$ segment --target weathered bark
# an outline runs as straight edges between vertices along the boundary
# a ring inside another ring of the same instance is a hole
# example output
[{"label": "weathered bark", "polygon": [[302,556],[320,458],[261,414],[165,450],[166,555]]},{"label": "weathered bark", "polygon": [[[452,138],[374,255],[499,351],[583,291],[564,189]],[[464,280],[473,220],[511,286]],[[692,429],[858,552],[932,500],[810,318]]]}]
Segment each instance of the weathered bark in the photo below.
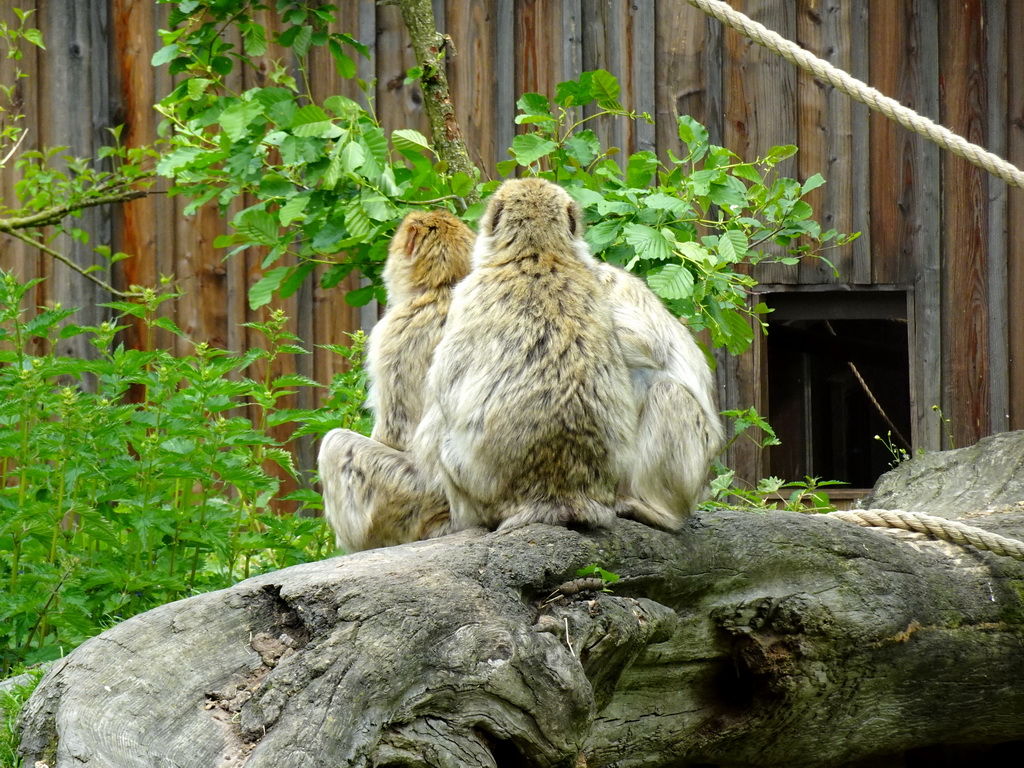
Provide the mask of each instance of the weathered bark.
[{"label": "weathered bark", "polygon": [[[467,534],[338,558],[253,578],[224,591],[193,597],[130,619],[84,645],[52,668],[24,712],[25,757],[59,766],[413,766],[834,766],[939,744],[988,744],[1024,739],[1024,564],[905,533],[864,529],[826,516],[718,511],[697,516],[677,535],[623,520],[607,531],[585,533],[541,525],[485,535]],[[612,594],[584,593],[547,603],[550,592],[592,561],[623,576]],[[1024,533],[1024,515],[1008,513],[970,520],[1012,536]]]},{"label": "weathered bark", "polygon": [[[431,126],[432,140],[439,159],[446,164],[450,173],[464,172],[471,178],[478,178],[479,172],[469,156],[451,99],[445,64],[445,51],[449,41],[437,31],[431,0],[381,0],[381,4],[391,4],[399,6],[403,16],[403,20],[409,32],[416,61],[423,71],[420,82],[424,98],[424,108]],[[466,197],[467,205],[480,201],[475,188]]]}]

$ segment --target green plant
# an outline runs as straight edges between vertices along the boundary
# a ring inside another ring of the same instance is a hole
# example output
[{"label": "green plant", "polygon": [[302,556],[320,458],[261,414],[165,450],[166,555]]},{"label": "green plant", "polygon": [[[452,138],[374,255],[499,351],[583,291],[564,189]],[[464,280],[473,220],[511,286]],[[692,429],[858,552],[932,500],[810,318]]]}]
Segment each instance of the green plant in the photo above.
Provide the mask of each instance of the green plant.
[{"label": "green plant", "polygon": [[[605,148],[585,123],[611,116],[650,120],[649,116],[627,111],[618,103],[619,83],[610,73],[599,69],[558,85],[554,99],[528,92],[517,102],[520,112],[516,122],[531,126],[531,132],[516,137],[510,151],[514,159],[499,164],[499,172],[508,173],[516,168],[563,184],[584,208],[589,226],[586,237],[594,253],[641,275],[676,314],[687,318],[695,332],[708,328],[714,346],[725,346],[734,355],[746,350],[753,338],[750,317],[757,321],[769,309],[760,303],[750,306],[749,295],[755,281],[742,266],[766,262],[795,264],[805,255],[823,259],[823,249],[845,245],[857,236],[821,231],[804,196],[825,182],[817,173],[803,183],[778,175],[775,165],[796,153],[796,146],[773,147],[765,157],[746,162],[727,149],[709,143],[706,129],[690,117],[678,117],[678,133],[688,152],[682,159],[669,152],[667,163],[650,151],[640,151],[619,162],[617,148]],[[590,107],[593,113],[582,117],[583,107]]]},{"label": "green plant", "polygon": [[17,720],[22,708],[41,680],[44,672],[40,667],[24,671],[27,679],[0,692],[0,768],[18,768],[21,764],[18,753],[19,735],[17,728]]},{"label": "green plant", "polygon": [[945,417],[941,407],[933,404],[932,409],[937,415],[939,419],[941,429],[948,443],[948,449],[952,450],[956,448],[954,435],[951,426],[951,420]]},{"label": "green plant", "polygon": [[[169,29],[161,32],[165,46],[152,57],[155,65],[166,64],[179,83],[158,105],[171,151],[158,163],[157,172],[176,180],[171,192],[187,194],[193,200],[185,213],[215,199],[224,210],[229,202],[247,196],[252,202],[232,218],[233,234],[219,238],[215,245],[236,251],[253,246],[265,247],[264,276],[249,292],[253,308],[267,303],[273,294],[289,297],[320,263],[329,264],[320,284],[332,288],[355,269],[374,282],[348,293],[345,300],[357,306],[384,295],[378,278],[389,238],[405,212],[414,207],[455,201],[474,188],[476,180],[465,173],[449,174],[437,163],[426,137],[412,129],[395,130],[387,136],[371,110],[340,94],[317,100],[307,76],[309,53],[319,47],[327,50],[342,77],[352,78],[357,70],[351,55],[367,55],[368,49],[348,34],[328,32],[334,6],[299,2],[276,3],[286,29],[273,33],[255,21],[254,13],[263,3],[175,2]],[[289,50],[297,62],[298,80],[276,62],[271,65],[269,86],[237,90],[230,77],[237,68],[254,67],[272,46]],[[241,32],[241,49],[228,41],[224,30],[230,24]],[[371,87],[359,82],[369,101]]]},{"label": "green plant", "polygon": [[[722,470],[711,482],[711,498],[708,504],[733,508],[762,510],[772,508],[801,512],[830,512],[836,509],[828,495],[822,488],[828,486],[845,485],[846,482],[807,477],[800,481],[786,481],[773,476],[761,478],[754,488],[742,488],[736,482],[734,470]],[[790,493],[784,494],[787,489]]]},{"label": "green plant", "polygon": [[902,447],[897,445],[893,439],[892,433],[890,429],[884,438],[879,435],[875,435],[874,439],[882,443],[893,459],[888,463],[891,470],[911,458],[909,451]]},{"label": "green plant", "polygon": [[[279,409],[280,399],[298,388],[318,385],[296,374],[272,377],[270,365],[278,356],[304,354],[279,311],[251,327],[264,335],[268,346],[237,355],[196,343],[193,355],[177,358],[163,350],[131,350],[115,344],[116,321],[89,328],[72,325],[56,330],[73,312],[56,306],[23,319],[19,304],[36,281],[24,284],[0,272],[0,578],[6,587],[0,598],[0,673],[17,663],[50,659],[114,622],[176,598],[225,586],[252,574],[322,557],[334,548],[322,520],[309,515],[320,507],[320,496],[307,487],[286,495],[270,469],[299,480],[291,455],[269,431],[282,425],[342,423],[365,431],[357,373],[337,380],[324,410]],[[114,302],[109,305],[123,317],[138,318],[149,331],[158,327],[177,332],[172,322],[154,314],[167,297],[144,289],[139,302]],[[101,352],[96,360],[77,360],[53,354],[55,338],[84,333]],[[274,506],[285,499],[300,504],[300,514],[275,515]],[[256,381],[244,373],[257,361],[269,372]],[[342,350],[357,364],[359,350]]]}]

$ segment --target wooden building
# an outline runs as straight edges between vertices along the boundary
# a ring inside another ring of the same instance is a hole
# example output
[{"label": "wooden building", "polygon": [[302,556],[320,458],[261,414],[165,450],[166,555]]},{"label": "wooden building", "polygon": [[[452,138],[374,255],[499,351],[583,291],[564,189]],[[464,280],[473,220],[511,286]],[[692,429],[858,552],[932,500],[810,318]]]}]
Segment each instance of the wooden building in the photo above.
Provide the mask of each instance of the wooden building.
[{"label": "wooden building", "polygon": [[[679,151],[675,116],[687,113],[708,126],[712,140],[750,159],[775,144],[797,144],[801,152],[782,170],[802,179],[820,171],[829,183],[813,193],[816,215],[826,227],[864,233],[853,245],[835,254],[838,278],[819,264],[758,269],[759,293],[773,308],[770,334],[740,358],[720,357],[721,405],[732,409],[754,405],[772,421],[785,442],[766,456],[741,440],[728,458],[746,477],[817,475],[868,487],[891,459],[876,433],[911,451],[967,445],[992,432],[1024,428],[1024,190],[1012,188],[865,108],[678,0],[434,0],[438,27],[452,38],[457,55],[448,62],[453,97],[473,158],[489,176],[514,136],[515,99],[524,91],[553,92],[556,83],[600,66],[619,77],[626,106],[655,115],[656,125],[621,122],[605,125],[602,138],[627,150]],[[1015,0],[729,0],[732,6],[918,111],[1020,166],[1024,164],[1024,3]],[[30,144],[65,144],[84,156],[109,139],[106,127],[124,122],[123,141],[145,143],[157,129],[152,104],[168,91],[166,74],[149,66],[168,7],[144,0],[0,0],[0,18],[12,19],[12,7],[34,7],[49,50],[27,52],[21,86]],[[108,210],[89,210],[83,220],[96,241],[136,255],[112,277],[122,285],[151,283],[172,273],[187,293],[171,310],[178,324],[194,337],[235,349],[254,343],[240,323],[254,318],[246,303],[247,288],[259,277],[259,257],[241,255],[225,262],[211,244],[228,219],[211,206],[185,218],[180,200],[154,195]],[[341,0],[338,25],[372,47],[373,59],[360,63],[359,77],[376,80],[376,110],[387,128],[427,128],[417,87],[403,84],[404,72],[414,64],[398,10],[366,0]],[[341,343],[362,318],[333,291],[307,286],[283,305],[308,344]],[[37,292],[37,302],[87,306],[106,298],[73,274],[5,238],[0,263],[27,276],[52,276]],[[339,81],[329,60],[314,57],[310,71],[317,94],[356,93],[352,83]],[[320,381],[329,379],[338,361],[322,349],[291,364]],[[9,166],[0,171],[3,198],[9,199],[16,173]],[[0,80],[10,83],[11,62],[0,62]],[[84,263],[90,249],[67,246]]]}]

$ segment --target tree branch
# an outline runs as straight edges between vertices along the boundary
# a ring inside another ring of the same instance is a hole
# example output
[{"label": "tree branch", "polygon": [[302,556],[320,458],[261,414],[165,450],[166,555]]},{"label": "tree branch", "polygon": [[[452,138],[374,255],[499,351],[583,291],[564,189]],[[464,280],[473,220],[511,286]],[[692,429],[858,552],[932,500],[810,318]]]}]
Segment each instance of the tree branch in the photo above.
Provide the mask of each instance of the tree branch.
[{"label": "tree branch", "polygon": [[60,253],[16,230],[2,230],[11,236],[20,240],[30,246],[39,250],[64,264],[112,294],[122,298],[127,298],[130,294],[119,291],[95,275]]},{"label": "tree branch", "polygon": [[61,205],[43,210],[28,216],[0,219],[0,232],[13,234],[15,230],[46,226],[57,222],[72,213],[88,208],[113,203],[124,202],[146,196],[151,193],[149,189],[129,188],[118,191]]},{"label": "tree branch", "polygon": [[[463,172],[475,179],[479,177],[479,170],[472,161],[467,150],[451,99],[444,61],[446,38],[437,32],[431,0],[381,0],[382,5],[398,5],[409,33],[417,62],[423,71],[420,83],[424,98],[424,105],[431,127],[433,142],[440,160],[446,163],[451,173]],[[480,201],[475,187],[466,197],[467,205]]]}]

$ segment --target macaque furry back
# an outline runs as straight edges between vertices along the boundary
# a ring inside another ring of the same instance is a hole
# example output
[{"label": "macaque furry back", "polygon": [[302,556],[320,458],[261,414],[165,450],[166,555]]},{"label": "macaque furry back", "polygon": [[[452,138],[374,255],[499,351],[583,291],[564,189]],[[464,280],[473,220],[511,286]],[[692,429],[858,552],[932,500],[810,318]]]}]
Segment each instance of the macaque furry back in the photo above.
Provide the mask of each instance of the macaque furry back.
[{"label": "macaque furry back", "polygon": [[334,532],[339,546],[350,552],[408,542],[449,531],[448,505],[436,482],[424,476],[411,456],[405,453],[423,414],[423,390],[434,350],[443,332],[455,284],[468,274],[475,233],[452,214],[443,210],[408,213],[392,239],[383,275],[388,294],[388,310],[369,335],[367,358],[370,387],[368,402],[376,417],[371,439],[346,429],[331,430],[322,440],[318,460],[326,517]]},{"label": "macaque furry back", "polygon": [[368,341],[367,366],[370,382],[368,405],[375,415],[373,439],[399,450],[406,450],[423,414],[423,391],[434,350],[441,338],[455,285],[468,274],[475,233],[447,210],[408,213],[392,239],[383,277],[388,296],[388,305],[384,316],[372,330]]},{"label": "macaque furry back", "polygon": [[452,511],[454,530],[481,525],[491,528],[535,522],[600,525],[612,522],[618,486],[632,464],[637,415],[630,379],[616,339],[609,305],[603,299],[597,265],[581,236],[582,218],[578,205],[556,184],[533,178],[505,182],[492,196],[481,221],[470,274],[456,288],[443,339],[436,349],[427,385],[428,408],[415,438],[414,453],[426,473],[440,477]]},{"label": "macaque furry back", "polygon": [[667,529],[676,529],[700,500],[706,490],[710,465],[724,443],[724,432],[715,402],[713,376],[707,361],[685,324],[672,315],[642,279],[612,265],[601,263],[601,275],[626,364],[630,371],[635,399],[640,411],[636,443],[636,459],[621,493],[623,497],[641,502],[631,516],[644,522]]}]

